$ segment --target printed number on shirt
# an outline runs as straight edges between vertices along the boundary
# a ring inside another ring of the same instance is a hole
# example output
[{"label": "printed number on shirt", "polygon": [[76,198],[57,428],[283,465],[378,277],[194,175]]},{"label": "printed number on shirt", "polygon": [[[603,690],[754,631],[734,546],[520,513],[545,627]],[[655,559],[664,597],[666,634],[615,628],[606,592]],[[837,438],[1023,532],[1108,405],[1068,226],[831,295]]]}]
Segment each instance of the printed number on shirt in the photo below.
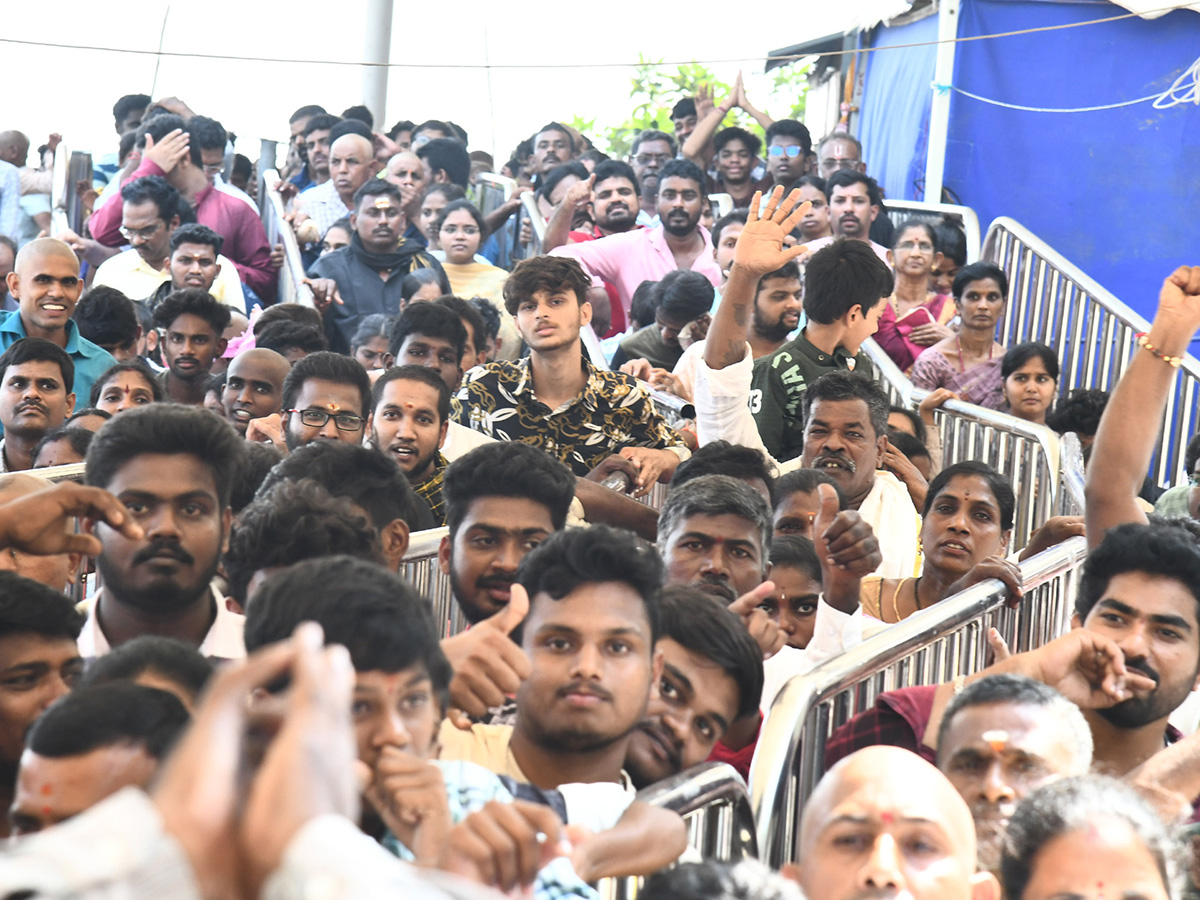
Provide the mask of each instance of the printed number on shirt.
[{"label": "printed number on shirt", "polygon": [[761,411],[762,403],[762,391],[758,389],[754,389],[750,391],[748,401],[749,407],[752,414],[756,414]]}]

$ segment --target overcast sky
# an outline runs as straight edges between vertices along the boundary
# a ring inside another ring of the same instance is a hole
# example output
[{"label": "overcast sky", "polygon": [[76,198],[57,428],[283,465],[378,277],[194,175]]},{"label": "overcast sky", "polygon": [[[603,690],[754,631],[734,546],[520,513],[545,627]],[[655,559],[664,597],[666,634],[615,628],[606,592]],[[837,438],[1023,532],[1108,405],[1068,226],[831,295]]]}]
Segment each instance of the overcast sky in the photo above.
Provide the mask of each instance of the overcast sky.
[{"label": "overcast sky", "polygon": [[[90,149],[97,155],[116,149],[110,107],[121,94],[136,92],[179,96],[198,112],[218,119],[239,137],[238,151],[256,159],[259,137],[286,140],[288,114],[301,105],[318,102],[334,113],[361,101],[362,79],[359,66],[316,65],[316,61],[358,61],[362,55],[367,0],[338,0],[334,3],[210,0],[204,4],[145,0],[113,7],[90,0],[6,1],[0,38],[147,51],[149,55],[0,44],[8,80],[0,115],[0,128],[17,128],[29,134],[35,148],[52,131],[61,132],[70,149]],[[418,67],[390,70],[386,126],[399,119],[451,118],[468,130],[472,149],[486,149],[502,160],[518,141],[550,118],[594,117],[599,125],[623,121],[630,107],[630,68],[492,69],[490,80],[484,70],[441,68],[448,65],[636,63],[639,53],[656,59],[705,61],[744,58],[751,99],[770,112],[789,103],[771,103],[761,66],[768,50],[800,40],[785,29],[705,29],[699,7],[685,14],[667,4],[606,0],[602,4],[531,6],[460,0],[444,4],[397,3],[394,14],[391,59]],[[161,33],[165,51],[314,60],[305,64],[156,58]],[[740,63],[713,63],[716,76],[732,83]],[[486,11],[503,9],[503,21]]]}]

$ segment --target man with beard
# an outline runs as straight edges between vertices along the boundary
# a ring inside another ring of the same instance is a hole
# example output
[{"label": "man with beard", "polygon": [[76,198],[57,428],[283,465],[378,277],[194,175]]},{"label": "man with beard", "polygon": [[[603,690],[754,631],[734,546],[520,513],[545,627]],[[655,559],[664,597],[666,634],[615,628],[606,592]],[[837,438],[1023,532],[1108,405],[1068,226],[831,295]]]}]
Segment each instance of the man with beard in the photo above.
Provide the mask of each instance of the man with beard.
[{"label": "man with beard", "polygon": [[963,690],[947,705],[937,739],[937,764],[969,806],[975,823],[978,868],[998,875],[1005,831],[1018,803],[1032,790],[1060,778],[1088,774],[1092,759],[1093,745],[1090,729],[1079,708],[1051,688],[1039,682],[1016,675],[995,675],[983,678]]},{"label": "man with beard", "polygon": [[628,532],[601,526],[557,532],[531,553],[521,566],[519,591],[527,595],[529,611],[523,624],[522,648],[531,660],[530,672],[517,691],[517,711],[514,725],[474,725],[466,732],[447,722],[441,727],[442,759],[466,759],[502,774],[547,790],[574,783],[619,783],[625,796],[633,796],[623,765],[632,733],[644,716],[652,685],[662,676],[662,656],[657,651],[662,565],[656,554]]},{"label": "man with beard", "polygon": [[51,342],[37,338],[26,338],[14,344],[0,356],[0,422],[4,429],[4,437],[0,441],[0,472],[16,472],[32,468],[35,449],[47,432],[62,425],[74,408],[74,364],[66,352]]},{"label": "man with beard", "polygon": [[143,534],[135,540],[104,522],[88,519],[84,527],[99,540],[102,548],[96,562],[104,585],[87,606],[88,618],[78,643],[84,657],[99,656],[141,634],[152,634],[184,640],[211,658],[232,659],[244,656],[242,617],[227,610],[224,599],[211,584],[231,525],[230,493],[244,453],[242,441],[229,425],[209,411],[170,404],[153,404],[127,411],[109,421],[90,445],[85,472],[86,484],[106,488],[119,499]]},{"label": "man with beard", "polygon": [[450,688],[454,706],[480,718],[503,704],[529,674],[529,660],[508,634],[522,621],[526,610],[509,606],[517,569],[529,553],[565,524],[575,491],[575,479],[564,465],[526,443],[494,443],[475,448],[446,468],[442,490],[449,533],[442,540],[438,554],[441,573],[448,576],[456,604],[472,628],[441,642],[455,672]]},{"label": "man with beard", "polygon": [[[127,182],[121,189],[122,215],[121,233],[131,247],[103,262],[97,269],[91,286],[112,286],[134,300],[148,298],[152,306],[172,290],[198,286],[211,293],[219,300],[241,311],[245,308],[244,295],[236,267],[229,259],[218,255],[225,240],[205,226],[195,224],[191,211],[184,206],[178,192],[161,176],[148,176]],[[174,236],[182,229],[188,229],[192,238],[188,244],[203,243],[211,247],[211,262],[199,267],[204,279],[186,278],[182,274],[191,267],[182,265],[178,274],[170,263],[178,244]],[[184,217],[191,219],[191,224],[180,224]]]},{"label": "man with beard", "polygon": [[[1080,707],[1090,728],[1094,746],[1093,767],[1098,771],[1118,777],[1127,775],[1182,735],[1168,721],[1170,715],[1200,683],[1200,549],[1185,526],[1165,522],[1156,526],[1126,524],[1110,529],[1085,563],[1070,632],[1033,651],[1016,654],[961,681],[968,685],[989,675],[1004,673],[1023,675],[1049,685]],[[930,688],[909,688],[882,695],[874,708],[855,717],[828,740],[826,752],[827,764],[867,744],[886,743],[906,747],[932,760],[943,715],[957,685],[945,684]]]},{"label": "man with beard", "polygon": [[220,253],[225,239],[207,226],[192,223],[180,226],[170,234],[169,255],[165,271],[169,276],[150,293],[146,301],[152,310],[173,291],[191,288],[208,292],[219,301],[240,313],[245,313],[245,297],[233,263]]},{"label": "man with beard", "polygon": [[702,207],[705,202],[705,175],[697,166],[685,160],[674,160],[665,164],[658,176],[657,207],[662,226],[611,235],[592,242],[562,246],[552,251],[552,255],[575,257],[599,284],[606,282],[616,287],[622,311],[628,321],[634,292],[644,280],[659,281],[669,272],[680,269],[698,271],[716,287],[721,281],[720,271],[710,251],[709,233],[699,224]]},{"label": "man with beard", "polygon": [[[620,160],[605,160],[596,166],[590,178],[573,185],[551,215],[542,242],[543,252],[547,253],[557,247],[570,243],[583,243],[644,227],[638,223],[640,188],[634,169]],[[625,332],[627,324],[616,287],[610,283],[603,282],[613,316],[609,326],[614,333]],[[572,230],[572,223],[577,208],[589,205],[594,224],[587,228]],[[605,335],[598,330],[599,337]]]},{"label": "man with beard", "polygon": [[430,508],[435,525],[439,527],[446,523],[442,489],[444,476],[448,463],[440,451],[448,430],[451,397],[450,389],[437,373],[423,366],[401,366],[388,371],[374,384],[367,428],[371,442],[378,451],[394,458],[404,472],[415,492]]},{"label": "man with beard", "polygon": [[872,178],[856,171],[840,169],[827,179],[826,188],[829,207],[829,220],[833,235],[808,242],[804,246],[812,252],[822,249],[840,238],[863,242],[869,245],[876,255],[887,265],[887,248],[871,240],[870,233],[872,224],[880,214],[882,198],[878,184]]},{"label": "man with beard", "polygon": [[[566,243],[583,243],[639,228],[636,221],[640,192],[637,178],[633,170],[627,163],[610,159],[597,164],[589,179],[573,184],[549,219],[542,244],[544,253]],[[590,207],[594,225],[585,229],[572,230],[572,222],[578,207]]]},{"label": "man with beard", "polygon": [[645,130],[638,134],[632,145],[629,162],[639,182],[641,207],[637,217],[637,224],[655,228],[659,224],[657,206],[658,189],[661,169],[676,158],[676,141],[663,131]]},{"label": "man with beard", "polygon": [[365,370],[352,358],[328,351],[320,351],[307,355],[290,368],[283,383],[280,413],[250,420],[245,432],[246,439],[254,441],[269,441],[285,454],[311,442],[326,440],[361,446],[370,409],[371,384]]},{"label": "man with beard", "polygon": [[231,320],[231,311],[204,290],[188,288],[171,293],[154,309],[154,324],[164,334],[160,345],[167,368],[158,378],[168,401],[190,405],[203,405],[214,362],[224,353],[227,343],[223,335]]},{"label": "man with beard", "polygon": [[381,313],[393,319],[399,312],[402,304],[401,285],[405,276],[420,268],[441,268],[422,246],[401,236],[405,227],[402,194],[395,185],[385,180],[372,178],[358,189],[354,199],[355,209],[350,218],[353,231],[350,246],[321,256],[309,271],[315,302],[323,314],[325,332],[332,351],[348,355],[354,334],[364,316]]}]

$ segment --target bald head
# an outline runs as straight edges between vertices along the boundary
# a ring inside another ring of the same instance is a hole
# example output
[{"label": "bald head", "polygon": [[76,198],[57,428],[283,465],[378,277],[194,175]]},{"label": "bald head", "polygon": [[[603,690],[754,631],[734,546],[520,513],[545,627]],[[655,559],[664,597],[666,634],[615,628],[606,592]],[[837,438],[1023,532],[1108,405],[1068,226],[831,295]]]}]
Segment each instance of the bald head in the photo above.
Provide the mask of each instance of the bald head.
[{"label": "bald head", "polygon": [[808,900],[885,900],[892,897],[914,900],[995,900],[999,888],[992,875],[975,873],[975,831],[969,809],[951,783],[937,769],[914,754],[896,747],[876,746],[855,752],[828,771],[809,799],[802,818],[798,846],[799,880]]},{"label": "bald head", "polygon": [[353,207],[353,195],[367,180],[375,175],[378,170],[371,141],[357,134],[346,134],[334,141],[330,149],[330,177],[339,196],[347,206]]},{"label": "bald head", "polygon": [[28,138],[21,132],[14,130],[0,132],[0,159],[16,166],[24,166],[27,160],[30,143]]},{"label": "bald head", "polygon": [[55,238],[45,237],[36,239],[24,245],[17,254],[14,270],[19,274],[31,272],[45,260],[50,259],[57,259],[67,262],[73,266],[75,273],[79,274],[79,262],[73,250],[64,242]]},{"label": "bald head", "polygon": [[245,435],[249,421],[281,412],[283,384],[290,370],[290,365],[285,357],[273,350],[261,348],[255,348],[239,354],[230,362],[222,395],[222,403],[226,417],[240,434]]}]

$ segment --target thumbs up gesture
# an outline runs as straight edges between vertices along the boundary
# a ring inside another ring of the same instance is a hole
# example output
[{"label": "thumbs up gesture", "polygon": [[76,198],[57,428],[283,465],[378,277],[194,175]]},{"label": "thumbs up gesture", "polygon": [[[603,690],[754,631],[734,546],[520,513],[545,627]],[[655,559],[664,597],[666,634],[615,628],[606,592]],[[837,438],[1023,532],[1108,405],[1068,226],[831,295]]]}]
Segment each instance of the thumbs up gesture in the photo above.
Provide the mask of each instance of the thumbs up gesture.
[{"label": "thumbs up gesture", "polygon": [[821,505],[813,527],[814,543],[821,562],[824,600],[835,608],[846,613],[853,613],[859,606],[861,578],[875,571],[882,562],[882,555],[871,526],[854,510],[839,510],[838,494],[830,484],[819,484],[818,489]]},{"label": "thumbs up gesture", "polygon": [[484,716],[490,708],[502,705],[507,696],[514,694],[531,672],[531,662],[519,645],[508,636],[525,619],[529,609],[528,597],[522,585],[513,583],[509,603],[493,615],[464,632],[443,640],[441,646],[454,671],[450,686],[451,705],[473,716]]}]

